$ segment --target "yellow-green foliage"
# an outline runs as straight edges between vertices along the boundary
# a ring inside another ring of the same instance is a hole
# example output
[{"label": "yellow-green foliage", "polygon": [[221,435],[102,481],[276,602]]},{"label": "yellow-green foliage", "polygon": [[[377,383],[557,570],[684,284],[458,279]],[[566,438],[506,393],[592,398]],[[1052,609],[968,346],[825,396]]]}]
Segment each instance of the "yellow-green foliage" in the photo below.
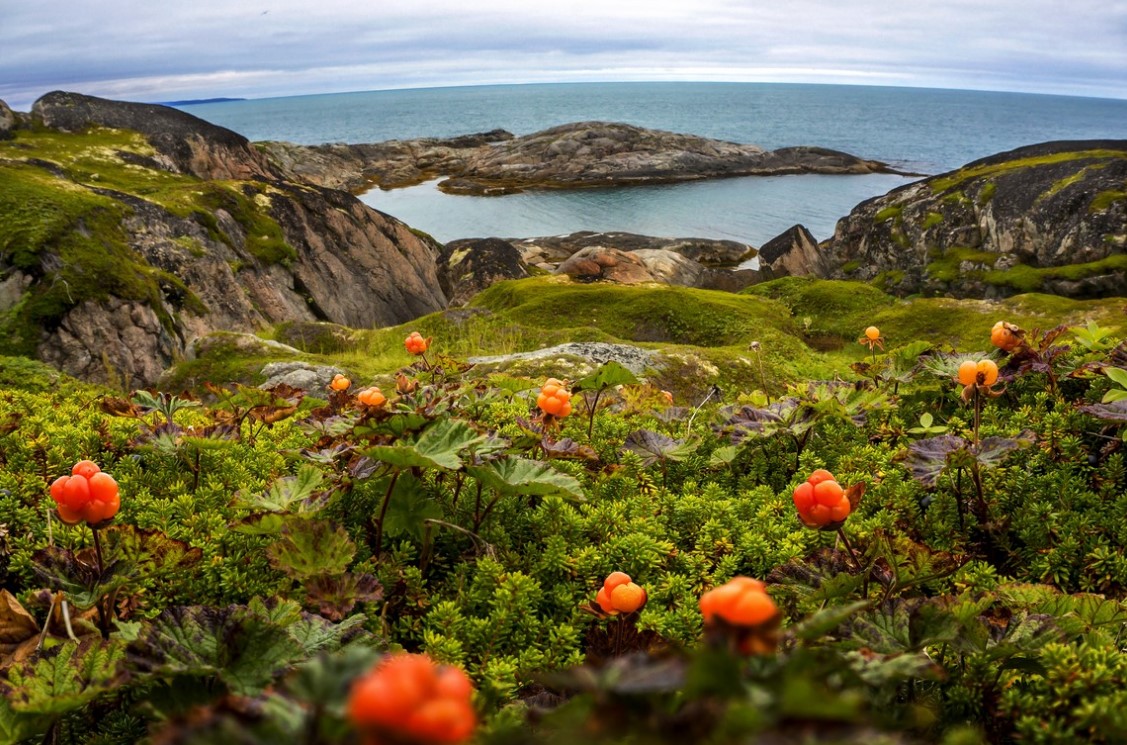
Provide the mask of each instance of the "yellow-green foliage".
[{"label": "yellow-green foliage", "polygon": [[1117,159],[1127,158],[1127,151],[1106,149],[1092,149],[1027,157],[959,169],[959,170],[947,176],[930,180],[930,185],[934,192],[939,193],[972,179],[983,177],[993,177],[1026,168],[1080,160]]}]

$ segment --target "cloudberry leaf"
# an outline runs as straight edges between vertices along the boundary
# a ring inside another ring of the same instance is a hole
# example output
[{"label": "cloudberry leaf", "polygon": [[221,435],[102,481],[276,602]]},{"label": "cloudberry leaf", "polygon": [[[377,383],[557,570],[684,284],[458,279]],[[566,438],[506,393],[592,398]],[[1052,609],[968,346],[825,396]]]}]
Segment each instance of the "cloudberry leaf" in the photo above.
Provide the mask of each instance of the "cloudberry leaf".
[{"label": "cloudberry leaf", "polygon": [[953,435],[942,435],[917,441],[910,444],[907,464],[913,476],[924,485],[929,487],[934,486],[945,467],[951,454],[967,447],[967,441],[960,437]]},{"label": "cloudberry leaf", "polygon": [[680,462],[697,450],[695,444],[685,442],[654,431],[642,429],[631,433],[626,437],[624,448],[642,456],[644,465],[648,466],[659,460]]},{"label": "cloudberry leaf", "polygon": [[36,551],[32,556],[32,568],[38,578],[51,589],[64,591],[71,604],[82,609],[93,607],[100,598],[130,583],[130,567],[128,562],[108,558],[100,573],[92,549],[75,552],[52,546]]},{"label": "cloudberry leaf", "polygon": [[265,494],[241,492],[235,497],[239,504],[255,512],[295,512],[300,513],[317,511],[331,492],[317,492],[323,478],[321,471],[312,465],[301,466],[296,475],[277,479]]},{"label": "cloudberry leaf", "polygon": [[541,462],[510,456],[486,463],[479,466],[469,466],[466,470],[486,487],[504,495],[531,495],[544,496],[553,495],[583,502],[584,496],[581,485],[574,477],[564,474]]},{"label": "cloudberry leaf", "polygon": [[476,444],[484,442],[487,438],[477,432],[467,423],[456,419],[444,418],[435,422],[420,434],[414,443],[375,446],[367,449],[365,454],[399,469],[416,467],[455,470],[462,468],[461,452]]},{"label": "cloudberry leaf", "polygon": [[345,573],[355,554],[355,546],[344,529],[321,519],[288,519],[279,540],[267,547],[267,553],[272,565],[293,579],[300,581],[322,574],[332,575]]},{"label": "cloudberry leaf", "polygon": [[614,387],[620,385],[633,385],[638,384],[639,380],[631,371],[616,361],[608,361],[602,365],[593,373],[583,378],[574,384],[572,388],[572,392],[585,391],[596,391]]},{"label": "cloudberry leaf", "polygon": [[375,577],[370,574],[345,573],[338,576],[321,575],[307,580],[304,585],[309,603],[307,607],[314,607],[319,614],[333,621],[340,621],[360,602],[375,602],[383,598],[383,588]]},{"label": "cloudberry leaf", "polygon": [[58,715],[78,709],[120,683],[124,675],[122,665],[124,655],[121,643],[87,636],[79,642],[66,641],[49,648],[45,647],[24,662],[14,664],[7,671],[7,680],[0,683],[0,688],[15,712],[37,714]]},{"label": "cloudberry leaf", "polygon": [[1127,422],[1127,398],[1105,403],[1079,406],[1078,409],[1083,412],[1102,420],[1116,422]]}]

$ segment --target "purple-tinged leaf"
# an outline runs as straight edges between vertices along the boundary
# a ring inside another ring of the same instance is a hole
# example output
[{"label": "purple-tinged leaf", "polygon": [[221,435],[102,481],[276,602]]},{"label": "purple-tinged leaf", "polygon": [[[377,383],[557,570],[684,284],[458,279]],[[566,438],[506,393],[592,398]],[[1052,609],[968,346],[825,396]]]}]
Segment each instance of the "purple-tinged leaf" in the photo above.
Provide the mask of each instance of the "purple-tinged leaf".
[{"label": "purple-tinged leaf", "polygon": [[680,461],[690,454],[695,451],[695,446],[682,440],[677,440],[661,433],[643,429],[633,432],[627,436],[624,445],[625,449],[642,456],[644,465],[648,466],[657,461]]},{"label": "purple-tinged leaf", "polygon": [[963,438],[952,435],[942,435],[913,442],[909,447],[909,453],[907,463],[913,477],[928,487],[934,486],[943,470],[947,466],[949,455],[967,447],[967,442]]},{"label": "purple-tinged leaf", "polygon": [[1121,399],[1107,403],[1095,404],[1079,406],[1078,410],[1105,421],[1127,423],[1127,399]]}]

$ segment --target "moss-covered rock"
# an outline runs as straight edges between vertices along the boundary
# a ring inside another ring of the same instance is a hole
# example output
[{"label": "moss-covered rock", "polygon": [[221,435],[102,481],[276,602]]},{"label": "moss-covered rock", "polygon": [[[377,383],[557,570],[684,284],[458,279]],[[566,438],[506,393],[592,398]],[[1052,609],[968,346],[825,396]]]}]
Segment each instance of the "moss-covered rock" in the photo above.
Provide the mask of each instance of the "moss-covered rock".
[{"label": "moss-covered rock", "polygon": [[34,106],[37,125],[14,130],[12,139],[0,141],[0,345],[11,352],[40,357],[77,376],[105,382],[113,376],[142,386],[150,383],[198,337],[219,329],[252,332],[283,321],[327,321],[358,328],[394,324],[437,310],[446,304],[435,274],[434,251],[402,223],[370,209],[348,194],[291,181],[237,134],[164,107],[110,101],[53,92]]},{"label": "moss-covered rock", "polygon": [[831,268],[823,276],[869,280],[899,295],[919,293],[977,297],[996,297],[1037,290],[1081,298],[1127,295],[1124,249],[1127,233],[1127,141],[1048,142],[981,159],[955,171],[910,184],[857,206],[837,227],[834,237],[821,247]]}]

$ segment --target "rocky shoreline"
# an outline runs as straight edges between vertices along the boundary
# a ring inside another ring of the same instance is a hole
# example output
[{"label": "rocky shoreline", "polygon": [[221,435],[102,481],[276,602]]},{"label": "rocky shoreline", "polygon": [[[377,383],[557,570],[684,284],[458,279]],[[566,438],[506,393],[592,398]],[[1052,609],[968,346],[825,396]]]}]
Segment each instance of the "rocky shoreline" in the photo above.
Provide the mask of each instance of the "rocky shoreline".
[{"label": "rocky shoreline", "polygon": [[449,139],[418,139],[369,144],[333,144],[305,146],[282,142],[263,142],[255,145],[281,168],[316,184],[356,192],[374,188],[399,188],[444,176],[438,188],[446,193],[485,196],[508,194],[530,189],[572,189],[683,182],[729,177],[804,174],[903,174],[884,163],[818,147],[791,147],[768,151],[756,146],[615,123],[589,121],[567,124],[519,137],[501,129]]}]

